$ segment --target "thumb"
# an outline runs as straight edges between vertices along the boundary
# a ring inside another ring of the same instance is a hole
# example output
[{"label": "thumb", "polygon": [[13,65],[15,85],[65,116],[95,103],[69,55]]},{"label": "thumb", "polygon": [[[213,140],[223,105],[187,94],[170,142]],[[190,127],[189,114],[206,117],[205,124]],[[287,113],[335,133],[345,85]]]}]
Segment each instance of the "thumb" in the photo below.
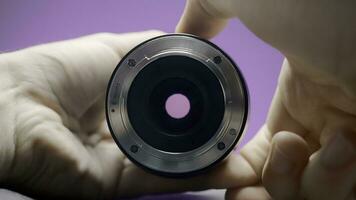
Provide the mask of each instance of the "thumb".
[{"label": "thumb", "polygon": [[224,28],[227,23],[228,19],[234,16],[235,1],[233,0],[216,1],[212,0],[188,0],[185,9],[181,18],[176,28],[176,31],[198,35],[204,38],[210,38],[216,35]]},{"label": "thumb", "polygon": [[[267,125],[264,125],[259,131],[253,139],[244,147],[242,149],[240,153],[241,160],[242,160],[249,164],[247,166],[253,170],[244,171],[245,179],[249,179],[251,181],[245,183],[240,180],[240,184],[236,184],[234,188],[229,188],[226,193],[226,198],[227,200],[266,199],[270,199],[269,195],[265,189],[261,185],[261,179],[263,167],[266,161],[269,152],[271,147],[271,141],[272,135]],[[237,165],[235,170],[239,171],[245,169],[240,167],[241,165]]]},{"label": "thumb", "polygon": [[273,136],[272,141],[270,153],[265,165],[262,178],[264,186],[274,199],[300,199],[299,194],[299,187],[303,170],[307,163],[308,162],[309,154],[308,146],[304,139],[297,135],[297,134],[285,131],[282,131]]},{"label": "thumb", "polygon": [[344,199],[354,199],[356,196],[356,133],[351,131],[351,132],[338,133],[330,137],[325,146],[315,153],[305,169],[302,181],[302,191],[307,199],[325,199],[329,200]]}]

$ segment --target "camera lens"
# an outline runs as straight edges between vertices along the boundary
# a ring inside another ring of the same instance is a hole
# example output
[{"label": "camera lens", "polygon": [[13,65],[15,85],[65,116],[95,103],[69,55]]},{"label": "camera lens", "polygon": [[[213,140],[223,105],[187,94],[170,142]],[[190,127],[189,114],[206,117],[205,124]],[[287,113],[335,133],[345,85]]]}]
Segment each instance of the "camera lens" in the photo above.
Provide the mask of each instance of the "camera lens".
[{"label": "camera lens", "polygon": [[108,86],[106,105],[107,122],[113,137],[120,148],[130,160],[143,168],[160,175],[169,176],[178,176],[191,175],[208,169],[226,157],[232,150],[241,136],[246,124],[248,109],[248,98],[247,89],[242,76],[237,67],[229,57],[220,49],[212,43],[193,36],[180,34],[172,34],[151,39],[139,45],[129,52],[120,62],[113,73]]}]

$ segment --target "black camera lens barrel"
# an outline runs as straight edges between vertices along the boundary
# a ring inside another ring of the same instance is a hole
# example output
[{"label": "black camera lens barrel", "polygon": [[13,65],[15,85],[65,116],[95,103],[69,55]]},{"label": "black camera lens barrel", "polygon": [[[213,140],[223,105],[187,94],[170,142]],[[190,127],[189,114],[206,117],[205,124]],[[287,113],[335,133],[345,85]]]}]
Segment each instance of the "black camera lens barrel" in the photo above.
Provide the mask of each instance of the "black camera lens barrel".
[{"label": "black camera lens barrel", "polygon": [[[219,48],[210,42],[191,35],[181,34],[170,34],[153,38],[138,45],[125,56],[116,67],[108,84],[106,100],[106,114],[108,126],[115,141],[121,150],[132,162],[145,169],[156,174],[166,176],[188,176],[204,171],[222,160],[232,151],[244,132],[247,120],[249,103],[248,92],[243,76],[234,62]],[[190,109],[187,115],[179,119],[169,116],[164,106],[165,101],[173,94],[181,94],[190,100]]]}]

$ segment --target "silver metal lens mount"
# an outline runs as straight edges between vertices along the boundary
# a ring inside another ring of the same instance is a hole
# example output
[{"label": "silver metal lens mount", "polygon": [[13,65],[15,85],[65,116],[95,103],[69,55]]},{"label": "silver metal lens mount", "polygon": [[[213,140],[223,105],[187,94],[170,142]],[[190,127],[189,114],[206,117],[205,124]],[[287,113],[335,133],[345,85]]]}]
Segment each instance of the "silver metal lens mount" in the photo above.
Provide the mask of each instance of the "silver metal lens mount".
[{"label": "silver metal lens mount", "polygon": [[[232,151],[244,132],[247,120],[249,103],[248,92],[244,79],[236,64],[220,48],[208,41],[190,35],[180,34],[170,34],[151,39],[140,44],[130,51],[119,63],[113,73],[108,85],[106,103],[106,115],[108,125],[114,139],[121,150],[133,163],[156,174],[166,176],[188,176],[207,170],[222,160]],[[167,97],[176,93],[183,94],[189,99],[191,108],[188,114],[181,119],[176,119],[169,116],[164,106]]]}]

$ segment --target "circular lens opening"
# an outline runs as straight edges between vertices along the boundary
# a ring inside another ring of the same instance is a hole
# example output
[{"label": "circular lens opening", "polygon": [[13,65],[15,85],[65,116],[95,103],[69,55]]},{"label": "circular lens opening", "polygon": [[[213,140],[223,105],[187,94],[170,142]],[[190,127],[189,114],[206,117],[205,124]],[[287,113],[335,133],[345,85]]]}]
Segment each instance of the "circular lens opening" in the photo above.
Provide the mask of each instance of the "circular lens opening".
[{"label": "circular lens opening", "polygon": [[223,119],[225,110],[223,89],[217,77],[207,66],[205,62],[187,56],[177,55],[169,55],[154,60],[148,63],[136,76],[133,80],[129,89],[127,99],[127,111],[130,122],[137,135],[149,145],[157,149],[168,152],[187,152],[200,147],[209,141],[213,136],[217,134]]},{"label": "circular lens opening", "polygon": [[169,116],[175,119],[181,119],[185,117],[189,113],[190,109],[190,102],[188,98],[185,95],[178,93],[174,94],[172,94],[172,95],[168,97],[165,103],[165,109]]}]

